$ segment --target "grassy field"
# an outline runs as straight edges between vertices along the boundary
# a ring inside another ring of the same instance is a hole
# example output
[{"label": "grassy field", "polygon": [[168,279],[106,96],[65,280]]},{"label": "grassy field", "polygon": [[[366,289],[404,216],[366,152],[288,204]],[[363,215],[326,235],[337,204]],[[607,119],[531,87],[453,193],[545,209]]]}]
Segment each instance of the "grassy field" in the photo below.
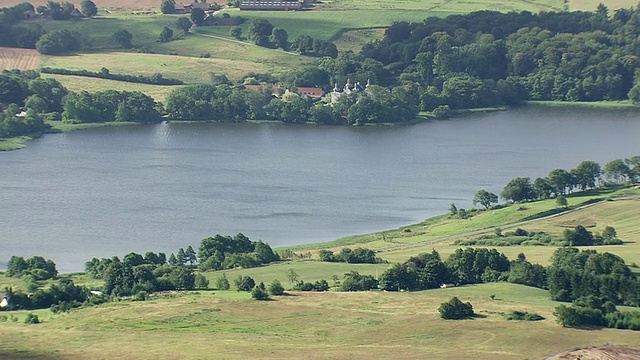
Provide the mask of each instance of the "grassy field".
[{"label": "grassy field", "polygon": [[[605,343],[636,344],[638,334],[632,331],[564,329],[555,324],[551,313],[557,304],[549,300],[545,291],[512,284],[495,283],[482,285],[408,293],[365,292],[357,293],[294,293],[265,302],[250,301],[248,294],[231,291],[174,294],[140,303],[126,302],[108,304],[57,315],[45,310],[35,312],[44,323],[37,325],[23,325],[24,313],[14,315],[19,321],[2,323],[3,340],[0,344],[0,358],[69,359],[121,358],[160,359],[184,359],[218,357],[229,359],[263,358],[268,359],[386,358],[403,359],[416,358],[533,359],[565,349]],[[437,316],[437,306],[454,295],[471,302],[479,317],[473,320],[445,321]],[[526,311],[544,316],[545,320],[537,322],[514,322],[505,320],[501,314],[512,310]],[[495,301],[488,297],[495,293]]]},{"label": "grassy field", "polygon": [[94,92],[110,90],[125,91],[139,91],[151,97],[160,102],[164,102],[170,91],[181,86],[170,86],[143,84],[103,79],[93,78],[78,76],[66,75],[48,74],[42,73],[40,77],[47,78],[53,78],[57,80],[69,90],[76,92],[83,91]]},{"label": "grassy field", "polygon": [[21,149],[25,147],[25,143],[29,140],[33,139],[32,138],[27,136],[18,136],[20,137],[15,137],[7,139],[0,139],[0,151],[9,151]]},{"label": "grassy field", "polygon": [[[415,292],[391,293],[378,291],[349,293],[336,292],[320,293],[293,292],[266,302],[252,301],[248,293],[231,291],[174,292],[156,295],[145,302],[120,301],[76,310],[60,315],[44,310],[34,311],[44,323],[37,325],[27,325],[22,322],[28,312],[4,312],[8,319],[2,324],[3,340],[0,344],[0,358],[67,359],[121,358],[162,359],[185,359],[209,357],[238,358],[294,358],[315,359],[338,358],[414,358],[535,359],[567,349],[610,343],[637,345],[638,332],[609,329],[565,329],[556,324],[552,313],[559,303],[551,301],[546,290],[506,283],[485,284]],[[618,198],[547,219],[531,222],[522,228],[555,233],[582,223],[594,232],[608,225],[616,228],[625,245],[596,247],[596,251],[608,251],[618,254],[630,262],[640,262],[640,228],[637,221],[640,207],[640,198],[622,199]],[[355,270],[363,274],[380,275],[390,264],[362,264],[326,263],[315,260],[294,260],[258,268],[230,270],[204,273],[213,288],[216,280],[223,272],[231,283],[239,275],[247,275],[267,284],[278,278],[287,289],[291,286],[286,274],[292,268],[304,282],[326,279],[333,285],[333,274],[341,278],[345,272]],[[550,205],[547,201],[526,204],[527,210],[499,209],[461,222],[477,223],[469,227],[513,221],[549,209]],[[477,316],[474,320],[446,321],[438,318],[437,307],[454,296],[472,303]],[[404,261],[410,256],[436,248],[444,258],[456,248],[449,240],[433,244],[379,253],[382,257],[391,261]],[[498,247],[511,258],[524,251],[530,261],[546,264],[555,247]],[[578,204],[590,197],[616,197],[640,194],[639,190],[624,188],[568,198],[571,204]],[[501,315],[514,310],[542,315],[546,320],[535,322],[508,321]],[[465,232],[465,227],[455,226],[444,216],[425,222],[435,228],[442,222],[441,234]],[[81,274],[72,274],[75,282],[98,289],[101,283]],[[1,285],[21,289],[21,280],[6,278],[0,274]]]}]

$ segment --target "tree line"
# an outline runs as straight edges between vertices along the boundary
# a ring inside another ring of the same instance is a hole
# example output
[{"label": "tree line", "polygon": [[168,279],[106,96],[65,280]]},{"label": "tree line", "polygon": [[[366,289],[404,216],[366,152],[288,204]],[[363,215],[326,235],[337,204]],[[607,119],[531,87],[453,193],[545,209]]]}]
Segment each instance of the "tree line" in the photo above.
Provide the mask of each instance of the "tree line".
[{"label": "tree line", "polygon": [[612,15],[602,3],[595,12],[542,12],[536,15],[526,11],[505,13],[493,11],[479,11],[464,15],[452,15],[442,19],[431,17],[420,23],[397,22],[387,29],[383,39],[369,43],[360,53],[360,59],[370,59],[379,63],[388,81],[415,82],[421,85],[421,110],[432,110],[442,104],[454,108],[467,108],[519,103],[525,100],[592,101],[603,100],[627,100],[640,101],[640,93],[638,69],[640,64],[635,42],[639,34],[640,9],[618,9]]},{"label": "tree line", "polygon": [[39,73],[31,70],[25,71],[14,70],[10,71],[5,70],[0,75],[0,103],[8,104],[6,110],[0,113],[0,139],[23,135],[39,135],[50,128],[43,120],[61,120],[71,123],[102,122],[122,121],[147,123],[160,121],[163,111],[160,105],[152,98],[138,91],[120,91],[110,90],[93,93],[84,91],[78,92],[70,92],[58,81],[52,78],[41,78]]},{"label": "tree line", "polygon": [[270,85],[265,85],[262,90],[256,91],[241,90],[228,85],[201,85],[189,86],[172,90],[167,97],[166,111],[169,118],[177,120],[205,120],[218,121],[275,120],[287,123],[305,123],[359,125],[381,123],[405,122],[414,120],[418,112],[417,98],[413,94],[411,85],[396,87],[390,90],[373,84],[364,94],[353,93],[341,96],[335,105],[329,106],[310,98],[306,99],[294,93],[288,93],[279,98],[274,98]]},{"label": "tree line", "polygon": [[179,79],[164,78],[160,72],[150,76],[122,74],[116,74],[110,73],[109,69],[103,67],[100,71],[96,72],[85,70],[79,70],[61,69],[44,67],[40,69],[40,73],[81,76],[121,81],[127,82],[160,85],[182,85],[185,83]]}]

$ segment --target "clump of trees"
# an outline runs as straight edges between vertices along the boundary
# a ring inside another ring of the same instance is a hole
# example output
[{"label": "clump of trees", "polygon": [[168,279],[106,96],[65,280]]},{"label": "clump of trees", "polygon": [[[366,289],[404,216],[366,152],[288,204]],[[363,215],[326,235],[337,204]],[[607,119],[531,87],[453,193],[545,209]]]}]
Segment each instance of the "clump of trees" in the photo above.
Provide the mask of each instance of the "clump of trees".
[{"label": "clump of trees", "polygon": [[131,92],[127,91],[106,90],[93,93],[82,91],[78,93],[69,93],[65,98],[62,115],[63,121],[71,123],[105,122],[124,121],[147,123],[159,122],[161,118],[161,114],[158,108],[158,104],[151,97],[138,91]]},{"label": "clump of trees", "polygon": [[376,257],[374,251],[369,249],[359,247],[355,249],[343,248],[338,254],[334,254],[333,251],[328,250],[324,249],[319,251],[319,257],[321,261],[332,262],[361,263],[368,263],[372,264],[381,262],[382,260]]},{"label": "clump of trees", "polygon": [[530,232],[520,228],[510,232],[490,234],[484,235],[477,239],[467,240],[458,240],[454,241],[454,245],[475,246],[473,245],[494,246],[511,246],[515,245],[534,246],[587,246],[610,245],[622,245],[623,241],[617,238],[617,233],[615,228],[608,226],[600,233],[593,234],[582,225],[578,225],[575,229],[565,229],[562,235],[552,235],[542,231],[537,232],[533,231]]},{"label": "clump of trees", "polygon": [[26,259],[21,256],[12,256],[7,264],[7,269],[5,275],[11,277],[16,277],[29,276],[36,280],[45,280],[55,278],[58,274],[55,263],[50,259],[46,260],[41,256],[36,256]]},{"label": "clump of trees", "polygon": [[441,304],[438,310],[441,318],[449,320],[457,320],[471,318],[475,315],[471,303],[468,302],[464,303],[456,297],[454,297],[449,301]]},{"label": "clump of trees", "polygon": [[229,269],[237,267],[249,268],[271,263],[280,260],[279,254],[273,252],[272,248],[268,244],[261,241],[252,241],[241,233],[239,233],[233,237],[218,234],[213,237],[209,237],[202,240],[198,252],[199,264],[200,270],[214,270]]}]

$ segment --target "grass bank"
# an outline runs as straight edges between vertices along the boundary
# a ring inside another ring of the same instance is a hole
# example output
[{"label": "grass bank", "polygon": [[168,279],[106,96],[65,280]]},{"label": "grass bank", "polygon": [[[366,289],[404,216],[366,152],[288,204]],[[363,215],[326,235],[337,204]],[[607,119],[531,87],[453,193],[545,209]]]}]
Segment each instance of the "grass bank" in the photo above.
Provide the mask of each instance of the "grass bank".
[{"label": "grass bank", "polygon": [[25,147],[25,143],[33,138],[29,136],[20,136],[4,139],[0,139],[0,151],[11,151],[21,149]]}]

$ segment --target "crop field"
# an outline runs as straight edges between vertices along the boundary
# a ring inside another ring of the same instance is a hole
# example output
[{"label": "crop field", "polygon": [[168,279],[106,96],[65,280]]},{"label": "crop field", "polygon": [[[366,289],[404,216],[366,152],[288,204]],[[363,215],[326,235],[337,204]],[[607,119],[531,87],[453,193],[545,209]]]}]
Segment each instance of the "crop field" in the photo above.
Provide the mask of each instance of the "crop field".
[{"label": "crop field", "polygon": [[36,50],[0,47],[0,71],[7,69],[29,70],[38,68],[40,61],[40,54]]},{"label": "crop field", "polygon": [[182,87],[180,86],[168,86],[145,84],[133,83],[111,80],[68,75],[46,74],[42,73],[40,77],[47,78],[53,78],[57,80],[69,90],[76,92],[83,91],[94,92],[110,90],[125,91],[139,91],[151,97],[155,100],[160,102],[164,102],[167,96],[172,89]]},{"label": "crop field", "polygon": [[[565,329],[556,324],[551,313],[557,304],[549,300],[546,291],[512,284],[496,283],[481,285],[407,293],[365,292],[355,293],[295,293],[264,302],[251,301],[248,293],[228,291],[178,293],[143,302],[111,303],[54,316],[48,309],[35,312],[44,322],[37,325],[26,325],[21,322],[25,314],[8,314],[19,320],[3,322],[3,340],[0,344],[0,358],[66,358],[83,359],[108,358],[172,359],[214,357],[235,358],[272,358],[315,359],[338,358],[439,358],[507,359],[541,358],[545,355],[566,349],[606,343],[635,344],[638,336],[636,332],[610,329],[594,330]],[[472,320],[448,321],[440,319],[437,314],[438,305],[453,296],[471,302],[478,317]],[[526,311],[544,316],[546,320],[535,322],[506,321],[500,314],[513,310]]]}]

